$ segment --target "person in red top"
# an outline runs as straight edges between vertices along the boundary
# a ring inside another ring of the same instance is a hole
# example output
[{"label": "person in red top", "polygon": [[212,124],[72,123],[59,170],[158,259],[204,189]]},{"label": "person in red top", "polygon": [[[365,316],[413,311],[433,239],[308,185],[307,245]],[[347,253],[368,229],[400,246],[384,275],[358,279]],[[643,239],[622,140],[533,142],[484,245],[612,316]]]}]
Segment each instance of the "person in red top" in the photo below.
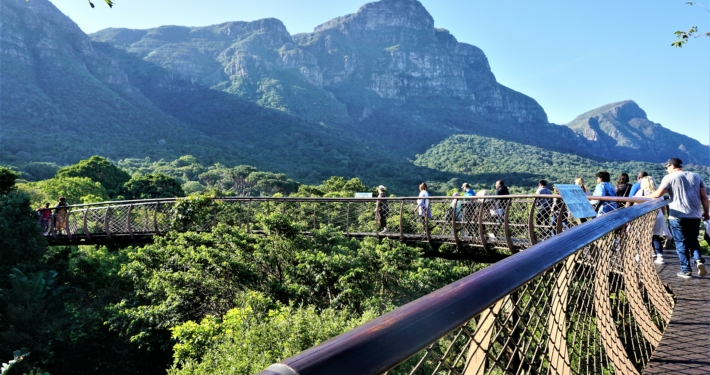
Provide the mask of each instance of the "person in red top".
[{"label": "person in red top", "polygon": [[39,212],[40,220],[40,224],[42,232],[46,235],[49,229],[50,222],[51,216],[51,210],[49,207],[49,203],[45,203],[44,207],[40,207],[40,208],[36,210]]}]

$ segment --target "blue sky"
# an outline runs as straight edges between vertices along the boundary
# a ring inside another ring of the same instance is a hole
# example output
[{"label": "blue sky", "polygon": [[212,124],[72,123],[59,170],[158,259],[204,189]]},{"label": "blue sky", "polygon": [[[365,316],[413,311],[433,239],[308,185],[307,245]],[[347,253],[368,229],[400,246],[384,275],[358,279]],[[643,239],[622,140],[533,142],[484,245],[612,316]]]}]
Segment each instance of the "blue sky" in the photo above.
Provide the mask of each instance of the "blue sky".
[{"label": "blue sky", "polygon": [[[434,18],[436,27],[448,29],[459,41],[476,45],[484,51],[499,82],[538,101],[545,110],[551,122],[562,124],[587,111],[608,103],[630,99],[636,101],[652,121],[708,144],[710,136],[710,38],[698,38],[681,49],[671,47],[675,31],[695,26],[710,32],[710,12],[699,6],[685,5],[686,0],[547,0],[541,1],[519,0],[420,0]],[[88,33],[108,27],[149,28],[164,25],[204,26],[229,21],[248,21],[269,17],[279,18],[292,34],[311,31],[317,25],[335,17],[355,12],[366,0],[208,0],[121,0],[111,9],[100,0],[94,0],[97,8],[91,9],[85,0],[50,0]]]}]

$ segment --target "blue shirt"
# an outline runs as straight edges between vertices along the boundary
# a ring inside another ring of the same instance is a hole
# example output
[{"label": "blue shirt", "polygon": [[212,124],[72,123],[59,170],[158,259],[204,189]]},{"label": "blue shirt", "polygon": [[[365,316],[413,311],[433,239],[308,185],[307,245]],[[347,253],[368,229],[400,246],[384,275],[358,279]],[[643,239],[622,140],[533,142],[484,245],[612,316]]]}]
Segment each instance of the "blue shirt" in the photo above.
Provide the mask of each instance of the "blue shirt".
[{"label": "blue shirt", "polygon": [[[608,196],[615,197],[616,193],[615,188],[608,182],[602,182],[597,184],[594,191],[593,196]],[[604,201],[601,205],[597,210],[598,216],[615,210],[617,207],[616,202]],[[598,204],[601,201],[595,200],[590,202],[594,205]]]},{"label": "blue shirt", "polygon": [[629,196],[633,198],[640,188],[640,181],[633,184],[630,190]]},{"label": "blue shirt", "polygon": [[464,192],[464,196],[475,196],[475,193],[473,189],[469,189]]}]

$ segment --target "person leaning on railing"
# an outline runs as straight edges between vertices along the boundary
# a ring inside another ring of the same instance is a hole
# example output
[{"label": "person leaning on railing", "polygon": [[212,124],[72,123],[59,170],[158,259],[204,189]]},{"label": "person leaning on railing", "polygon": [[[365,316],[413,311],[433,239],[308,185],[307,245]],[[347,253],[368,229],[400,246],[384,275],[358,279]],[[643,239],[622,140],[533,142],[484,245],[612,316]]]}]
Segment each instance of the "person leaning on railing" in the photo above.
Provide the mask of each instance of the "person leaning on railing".
[{"label": "person leaning on railing", "polygon": [[681,270],[676,276],[684,278],[691,278],[692,272],[690,262],[691,252],[698,271],[698,276],[705,276],[707,272],[701,253],[698,238],[701,220],[710,220],[708,197],[704,181],[698,174],[682,170],[682,160],[673,157],[665,163],[667,174],[662,180],[657,190],[646,197],[653,198],[660,198],[666,193],[670,194],[669,213],[669,224],[675,242]]}]

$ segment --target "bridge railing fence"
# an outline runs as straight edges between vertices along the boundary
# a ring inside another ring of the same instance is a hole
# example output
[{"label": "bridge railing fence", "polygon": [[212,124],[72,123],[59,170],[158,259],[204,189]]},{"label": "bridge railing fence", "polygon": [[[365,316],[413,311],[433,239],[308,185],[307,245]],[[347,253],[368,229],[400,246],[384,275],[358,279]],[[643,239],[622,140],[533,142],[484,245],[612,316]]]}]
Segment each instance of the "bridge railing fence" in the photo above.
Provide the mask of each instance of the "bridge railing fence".
[{"label": "bridge railing fence", "polygon": [[639,374],[648,362],[670,318],[674,303],[658,277],[652,262],[651,238],[657,211],[667,203],[656,200],[611,213],[569,229],[523,251],[380,317],[353,330],[269,367],[260,375],[309,374],[538,374],[545,373],[568,374]]},{"label": "bridge railing fence", "polygon": [[[248,232],[263,233],[260,217],[276,213],[300,225],[305,233],[328,225],[342,232],[347,236],[388,238],[408,242],[424,242],[455,245],[458,249],[477,248],[490,255],[497,254],[509,255],[538,243],[575,225],[564,204],[558,196],[516,196],[453,197],[428,197],[425,204],[418,197],[388,198],[316,198],[222,197],[209,200],[158,199],[103,203],[69,206],[65,212],[55,212],[48,234],[56,240],[58,235],[89,240],[93,236],[111,239],[117,237],[149,236],[166,232],[172,229],[206,231],[218,223],[244,228]],[[605,198],[606,200],[645,201],[632,198]]]}]

